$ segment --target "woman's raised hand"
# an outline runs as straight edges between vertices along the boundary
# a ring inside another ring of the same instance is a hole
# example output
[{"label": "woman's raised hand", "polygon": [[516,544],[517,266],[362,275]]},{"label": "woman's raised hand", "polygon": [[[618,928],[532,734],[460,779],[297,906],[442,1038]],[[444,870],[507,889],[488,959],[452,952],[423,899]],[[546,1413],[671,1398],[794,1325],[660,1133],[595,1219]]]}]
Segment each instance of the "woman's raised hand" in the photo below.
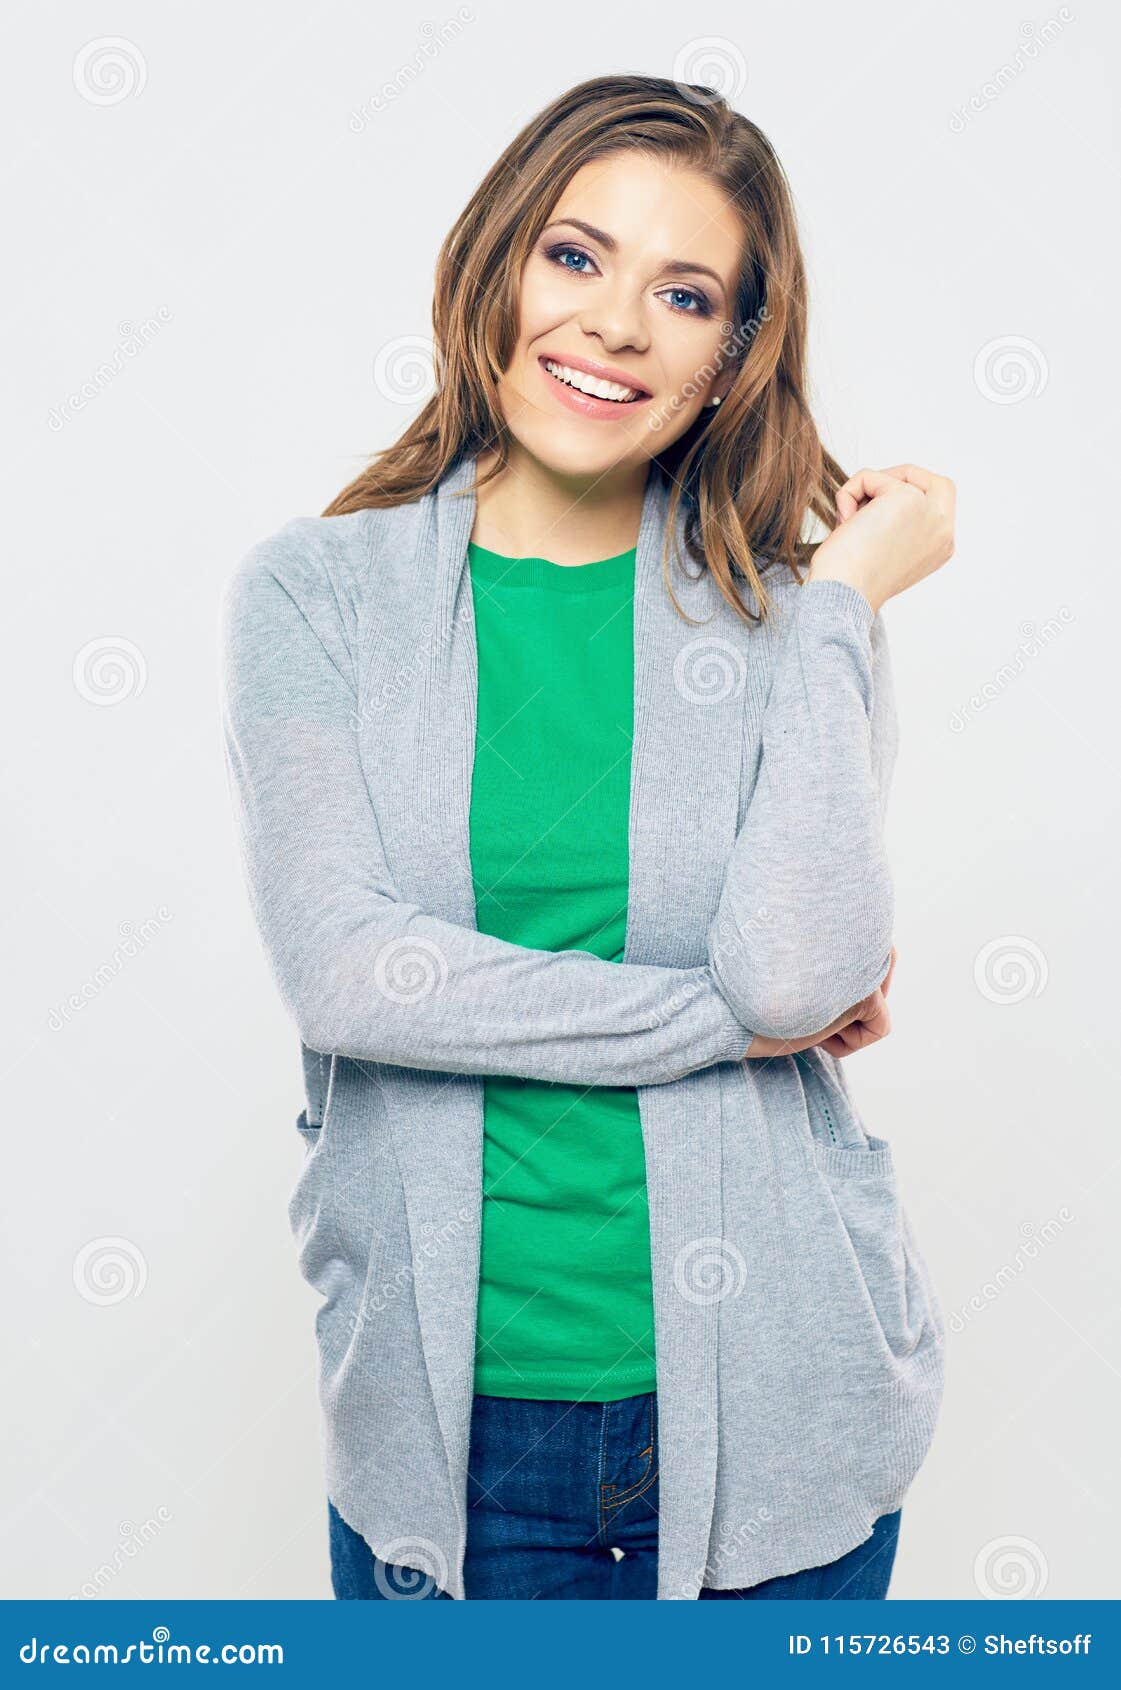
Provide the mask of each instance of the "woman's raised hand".
[{"label": "woman's raised hand", "polygon": [[806,579],[838,579],[848,582],[866,597],[876,613],[884,602],[937,570],[953,555],[956,490],[951,480],[914,464],[901,464],[885,470],[864,469],[848,479],[835,495],[839,524],[815,550]]}]

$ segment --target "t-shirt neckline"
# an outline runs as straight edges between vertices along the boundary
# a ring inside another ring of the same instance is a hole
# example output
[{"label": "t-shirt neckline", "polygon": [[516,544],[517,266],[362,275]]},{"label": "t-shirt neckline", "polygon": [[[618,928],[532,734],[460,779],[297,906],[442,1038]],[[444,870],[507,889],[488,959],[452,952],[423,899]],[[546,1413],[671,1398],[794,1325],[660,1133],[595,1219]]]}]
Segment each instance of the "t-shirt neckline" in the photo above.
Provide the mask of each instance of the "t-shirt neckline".
[{"label": "t-shirt neckline", "polygon": [[632,582],[637,546],[607,558],[582,565],[561,565],[542,557],[513,558],[490,550],[472,541],[467,544],[472,577],[489,588],[542,588],[559,592],[582,592],[616,589]]}]

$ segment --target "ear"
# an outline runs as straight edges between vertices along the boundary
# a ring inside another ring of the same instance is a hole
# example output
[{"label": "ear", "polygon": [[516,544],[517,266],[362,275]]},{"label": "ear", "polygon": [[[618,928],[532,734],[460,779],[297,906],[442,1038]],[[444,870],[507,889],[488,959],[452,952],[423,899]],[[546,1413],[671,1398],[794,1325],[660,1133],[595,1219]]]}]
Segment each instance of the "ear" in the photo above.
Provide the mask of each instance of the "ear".
[{"label": "ear", "polygon": [[718,373],[706,394],[705,404],[710,405],[715,398],[723,399],[733,383],[737,372],[734,367],[729,367]]}]

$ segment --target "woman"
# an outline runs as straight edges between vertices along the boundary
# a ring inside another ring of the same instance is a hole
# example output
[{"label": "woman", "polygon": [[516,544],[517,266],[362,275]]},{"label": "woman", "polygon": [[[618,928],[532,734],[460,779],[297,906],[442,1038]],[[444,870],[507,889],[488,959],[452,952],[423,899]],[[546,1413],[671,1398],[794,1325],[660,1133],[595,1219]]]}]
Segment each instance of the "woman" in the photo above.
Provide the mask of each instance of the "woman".
[{"label": "woman", "polygon": [[[303,1273],[324,1298],[317,1319],[334,1593],[345,1598],[883,1597],[904,1496],[932,1438],[942,1387],[943,1320],[899,1197],[888,1144],[863,1128],[840,1059],[886,1033],[894,897],[881,834],[897,736],[881,605],[952,555],[953,487],[911,464],[847,478],[820,443],[804,401],[805,283],[788,186],[766,138],[709,90],[619,75],[576,86],[526,126],[475,192],[439,255],[434,312],[440,388],[409,429],[316,518],[293,520],[253,549],[227,584],[222,619],[226,747],[249,888],[268,957],[301,1039],[307,1104],[296,1123],[309,1151],[289,1207]],[[811,511],[830,532],[815,549],[800,532]]]}]

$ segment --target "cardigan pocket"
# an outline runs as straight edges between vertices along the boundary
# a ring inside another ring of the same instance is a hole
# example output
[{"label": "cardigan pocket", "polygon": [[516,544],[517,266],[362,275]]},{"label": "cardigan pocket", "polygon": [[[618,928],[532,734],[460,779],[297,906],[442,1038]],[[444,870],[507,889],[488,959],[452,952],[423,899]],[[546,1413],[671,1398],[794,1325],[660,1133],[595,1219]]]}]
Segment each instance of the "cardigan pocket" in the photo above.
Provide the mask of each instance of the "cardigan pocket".
[{"label": "cardigan pocket", "polygon": [[917,1346],[923,1327],[911,1300],[917,1287],[911,1262],[905,1249],[902,1209],[889,1146],[884,1140],[869,1136],[867,1148],[826,1146],[814,1141],[813,1155],[818,1173],[829,1195],[838,1223],[842,1251],[854,1274],[853,1286],[867,1301],[887,1350],[897,1360],[906,1360]]},{"label": "cardigan pocket", "polygon": [[319,1213],[319,1191],[323,1166],[322,1127],[321,1123],[309,1123],[305,1109],[297,1116],[296,1129],[305,1147],[305,1156],[289,1198],[288,1207],[289,1225],[303,1256],[311,1232]]},{"label": "cardigan pocket", "polygon": [[[882,1347],[882,1357],[893,1373],[929,1341],[938,1320],[931,1307],[925,1272],[915,1250],[903,1206],[890,1143],[866,1131],[847,1093],[830,1075],[821,1052],[805,1052],[795,1055],[804,1090],[812,1174],[834,1217],[835,1267],[857,1300],[848,1304],[855,1327],[863,1326],[870,1315]],[[843,1323],[844,1295],[836,1307]]]},{"label": "cardigan pocket", "polygon": [[296,1119],[296,1129],[305,1147],[306,1154],[289,1200],[288,1215],[291,1230],[300,1248],[302,1269],[306,1276],[311,1266],[309,1244],[312,1231],[321,1217],[320,1190],[327,1144],[322,1142],[333,1060],[301,1044],[305,1099],[305,1106]]},{"label": "cardigan pocket", "polygon": [[309,1153],[318,1142],[322,1127],[322,1123],[308,1123],[306,1110],[300,1112],[296,1122],[296,1127]]},{"label": "cardigan pocket", "polygon": [[330,1082],[332,1058],[316,1052],[301,1042],[301,1056],[306,1104],[301,1117],[306,1129],[317,1127],[323,1122]]}]

